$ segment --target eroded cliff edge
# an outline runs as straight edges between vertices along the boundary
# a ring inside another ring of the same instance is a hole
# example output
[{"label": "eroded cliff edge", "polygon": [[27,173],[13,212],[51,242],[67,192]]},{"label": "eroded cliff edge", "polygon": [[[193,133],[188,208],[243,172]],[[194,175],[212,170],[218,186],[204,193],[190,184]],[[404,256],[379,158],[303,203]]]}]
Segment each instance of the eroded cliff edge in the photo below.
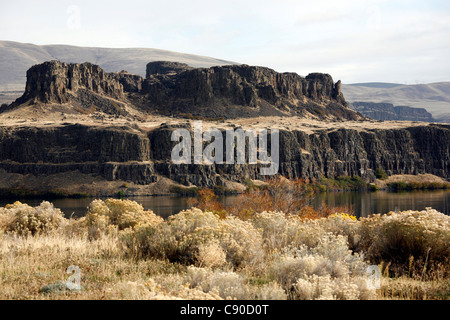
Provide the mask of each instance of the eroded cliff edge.
[{"label": "eroded cliff edge", "polygon": [[[171,156],[172,148],[178,143],[171,141],[172,131],[181,127],[192,129],[190,122],[170,125],[163,124],[149,130],[135,126],[110,126],[70,124],[47,127],[0,127],[0,168],[4,173],[36,176],[42,177],[70,172],[100,177],[108,181],[116,181],[129,182],[138,185],[151,185],[162,179],[168,179],[181,185],[203,187],[225,186],[230,182],[242,182],[247,179],[263,180],[258,165],[245,164],[241,165],[218,164],[208,165],[177,165],[172,163]],[[289,178],[315,178],[359,175],[369,181],[374,179],[374,171],[380,167],[390,174],[411,174],[430,173],[448,179],[450,170],[450,126],[440,125],[422,125],[395,129],[354,129],[350,128],[322,129],[312,132],[308,130],[280,130],[280,159],[279,174]],[[1,187],[13,188],[18,186],[9,185]]]},{"label": "eroded cliff edge", "polygon": [[372,182],[376,168],[382,168],[389,174],[414,174],[429,173],[449,179],[450,163],[450,125],[445,125],[370,121],[348,108],[340,89],[340,82],[334,83],[330,75],[312,74],[304,78],[292,73],[281,74],[265,67],[231,66],[196,69],[183,64],[159,62],[148,64],[146,78],[126,73],[106,73],[94,64],[69,64],[53,61],[35,66],[28,71],[26,91],[23,96],[0,113],[0,189],[13,190],[48,191],[64,189],[73,192],[108,195],[115,194],[120,186],[131,185],[127,190],[128,194],[154,194],[168,192],[170,184],[202,187],[229,186],[249,179],[262,180],[260,165],[243,164],[177,165],[172,162],[171,153],[177,142],[171,141],[172,132],[180,127],[193,131],[193,121],[185,118],[200,117],[206,127],[220,129],[225,142],[225,130],[241,128],[245,130],[276,129],[280,131],[279,148],[279,174],[289,178],[314,178],[358,175]]},{"label": "eroded cliff edge", "polygon": [[236,119],[236,118],[264,116],[299,116],[305,118],[328,120],[362,120],[363,116],[349,108],[342,94],[340,81],[335,83],[330,75],[317,73],[302,77],[295,73],[280,73],[265,67],[242,65],[234,65],[206,68],[193,68],[184,64],[169,62],[152,62],[147,65],[147,75],[145,79],[137,75],[130,74],[125,71],[117,73],[107,73],[97,66],[90,63],[76,64],[69,64],[57,61],[50,61],[31,67],[27,73],[27,82],[24,95],[2,111],[21,109],[25,106],[59,105],[68,107],[64,111],[88,115],[94,112],[123,116],[133,114],[141,115],[155,114],[167,116]]}]

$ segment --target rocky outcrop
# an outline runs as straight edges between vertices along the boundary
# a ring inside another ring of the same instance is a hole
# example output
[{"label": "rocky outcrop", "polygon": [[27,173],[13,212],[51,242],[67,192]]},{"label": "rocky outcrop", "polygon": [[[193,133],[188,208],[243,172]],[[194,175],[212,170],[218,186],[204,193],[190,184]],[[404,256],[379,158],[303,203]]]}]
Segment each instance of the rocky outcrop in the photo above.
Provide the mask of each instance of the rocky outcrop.
[{"label": "rocky outcrop", "polygon": [[153,75],[162,74],[160,75],[174,74],[181,73],[181,72],[194,69],[194,68],[184,63],[164,61],[154,61],[156,62],[151,62],[147,64],[146,69],[146,78],[148,78]]},{"label": "rocky outcrop", "polygon": [[10,105],[0,110],[0,113],[11,110],[18,109],[23,105],[48,104],[58,105],[67,104],[72,105],[72,111],[84,114],[95,112],[102,112],[106,114],[118,116],[123,116],[128,114],[125,108],[126,102],[126,98],[124,92],[124,86],[131,91],[140,89],[139,80],[133,76],[123,73],[114,74],[105,72],[99,67],[90,63],[76,64],[69,64],[56,61],[50,61],[39,65],[35,65],[27,71],[27,82],[25,91],[23,95]]},{"label": "rocky outcrop", "polygon": [[27,71],[27,83],[24,95],[3,111],[19,108],[23,104],[37,103],[52,104],[73,104],[76,111],[79,106],[83,114],[98,111],[121,116],[127,114],[125,106],[134,107],[134,112],[151,113],[181,117],[199,116],[205,118],[233,118],[267,116],[290,116],[295,115],[309,118],[335,120],[359,120],[365,117],[348,108],[341,90],[341,82],[334,83],[331,75],[315,73],[304,78],[294,73],[278,73],[268,68],[243,65],[235,65],[207,68],[192,68],[185,64],[173,62],[152,62],[147,65],[147,79],[123,71],[118,73],[106,73],[99,67],[90,63],[76,64],[68,64],[56,61],[50,61],[33,67]]},{"label": "rocky outcrop", "polygon": [[76,64],[69,64],[57,61],[51,61],[31,67],[27,72],[27,81],[24,95],[15,102],[22,103],[31,100],[47,103],[58,103],[60,104],[70,102],[73,96],[72,92],[74,93],[81,89],[87,90],[100,95],[116,99],[120,99],[124,98],[122,85],[110,74],[105,72],[98,66],[90,63]]},{"label": "rocky outcrop", "polygon": [[122,71],[118,73],[113,73],[111,74],[115,79],[121,83],[125,92],[131,92],[129,93],[140,92],[142,89],[142,84],[144,80],[141,76],[131,74],[126,71]]},{"label": "rocky outcrop", "polygon": [[204,69],[187,69],[180,66],[171,67],[164,64],[160,66],[156,62],[149,64],[147,71],[148,76],[143,85],[142,93],[145,97],[145,105],[160,110],[167,115],[188,114],[202,116],[208,118],[215,118],[219,117],[230,118],[240,117],[298,115],[323,119],[363,119],[363,117],[348,108],[340,88],[342,83],[334,83],[331,75],[314,73],[304,78],[294,73],[278,73],[268,68],[243,65],[234,65],[208,68]]},{"label": "rocky outcrop", "polygon": [[415,121],[432,122],[436,121],[433,118],[432,114],[428,112],[425,108],[415,108],[407,106],[398,106],[394,107],[394,109],[397,114],[399,118],[399,120],[406,121]]},{"label": "rocky outcrop", "polygon": [[394,106],[393,104],[387,103],[358,102],[357,102],[350,103],[350,108],[354,110],[359,112],[365,116],[372,119],[382,121],[411,121],[434,122],[433,115],[423,108],[416,108],[405,106]]},{"label": "rocky outcrop", "polygon": [[[248,178],[255,179],[265,179],[260,173],[260,165],[245,164],[241,165],[226,164],[202,165],[188,164],[176,165],[171,160],[171,152],[176,143],[171,140],[172,131],[181,127],[192,129],[188,123],[176,126],[164,125],[148,131],[130,127],[102,127],[78,125],[67,125],[56,127],[0,127],[0,168],[7,172],[43,176],[71,171],[100,176],[111,181],[120,180],[145,185],[158,181],[162,176],[188,186],[211,187],[222,185],[227,181],[241,182]],[[429,125],[399,129],[378,129],[364,130],[342,129],[325,129],[310,133],[302,131],[280,130],[280,157],[279,174],[289,178],[315,178],[359,175],[369,181],[374,179],[374,171],[381,167],[389,174],[414,174],[429,173],[450,179],[450,126],[438,125]]]}]

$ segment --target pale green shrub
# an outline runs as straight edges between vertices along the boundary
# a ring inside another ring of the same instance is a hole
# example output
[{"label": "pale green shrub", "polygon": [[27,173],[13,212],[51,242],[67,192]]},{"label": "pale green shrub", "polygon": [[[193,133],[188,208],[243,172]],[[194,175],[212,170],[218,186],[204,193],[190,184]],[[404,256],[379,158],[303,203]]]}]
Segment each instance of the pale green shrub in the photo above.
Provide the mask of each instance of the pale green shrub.
[{"label": "pale green shrub", "polygon": [[372,263],[377,264],[382,262],[391,263],[390,269],[400,273],[411,273],[411,268],[415,268],[419,274],[426,268],[433,268],[439,265],[448,266],[450,255],[450,217],[429,208],[427,210],[421,211],[409,211],[398,213],[391,213],[383,216],[377,215],[361,219],[361,236],[362,248]]},{"label": "pale green shrub", "polygon": [[[367,266],[359,255],[353,253],[348,249],[346,237],[329,233],[324,233],[321,237],[315,247],[310,248],[306,246],[286,248],[277,258],[275,258],[269,272],[281,285],[290,295],[291,298],[297,298],[297,295],[306,299],[311,295],[315,298],[322,296],[324,292],[316,290],[312,293],[307,285],[303,291],[299,289],[298,283],[304,284],[313,281],[310,279],[329,279],[333,284],[348,281],[352,287],[357,286],[357,290],[358,296],[367,296],[366,288],[359,285],[359,278],[363,276],[366,270]],[[341,297],[335,293],[336,290],[332,290],[334,296]],[[313,289],[313,283],[309,286]]]},{"label": "pale green shrub", "polygon": [[199,289],[206,293],[214,292],[224,299],[251,300],[284,300],[287,298],[284,291],[276,282],[260,285],[249,285],[245,280],[243,276],[234,272],[228,271],[213,271],[209,269],[199,268],[190,266],[184,278],[184,280],[190,288]]},{"label": "pale green shrub", "polygon": [[254,227],[262,230],[264,245],[267,252],[281,251],[284,247],[299,247],[303,246],[312,247],[316,246],[319,240],[323,230],[319,223],[315,220],[307,220],[303,221],[294,216],[287,216],[281,212],[262,212],[254,215],[251,220],[250,220]]},{"label": "pale green shrub", "polygon": [[[150,258],[163,258],[168,259],[172,262],[201,265],[205,262],[204,257],[199,259],[199,249],[207,247],[218,243],[226,256],[226,262],[235,267],[257,264],[263,257],[261,233],[249,223],[233,217],[222,219],[210,212],[204,212],[199,209],[194,208],[179,213],[170,217],[163,223],[139,229],[134,232],[129,232],[122,239],[128,253],[137,257]],[[223,265],[221,261],[217,266]]]},{"label": "pale green shrub", "polygon": [[197,258],[200,267],[211,268],[218,268],[223,266],[227,264],[226,257],[226,253],[217,241],[211,241],[210,243],[204,244],[200,244],[198,247],[198,253]]},{"label": "pale green shrub", "polygon": [[14,204],[8,205],[4,208],[0,208],[0,228],[4,230],[7,233],[14,233],[20,235],[32,235],[46,233],[59,228],[67,223],[67,219],[65,219],[61,211],[53,206],[51,203],[44,201],[39,206],[33,207],[16,201]]},{"label": "pale green shrub", "polygon": [[334,278],[330,275],[320,276],[315,274],[298,280],[295,284],[294,288],[297,298],[301,300],[367,300],[375,298],[376,294],[374,290],[369,289],[367,286],[367,279],[360,276],[353,277],[347,276],[336,278]]},{"label": "pale green shrub", "polygon": [[150,278],[145,282],[133,282],[129,281],[125,282],[121,282],[117,284],[107,292],[109,298],[124,300],[122,299],[133,300],[210,300],[221,300],[221,297],[213,291],[206,293],[198,289],[188,287],[180,284],[174,288],[167,288],[156,282],[154,279]]},{"label": "pale green shrub", "polygon": [[349,248],[353,251],[360,251],[361,230],[361,225],[359,221],[353,216],[343,213],[341,214],[333,214],[326,218],[322,218],[317,221],[320,226],[325,232],[329,232],[338,235],[342,235],[348,239],[348,244]]}]

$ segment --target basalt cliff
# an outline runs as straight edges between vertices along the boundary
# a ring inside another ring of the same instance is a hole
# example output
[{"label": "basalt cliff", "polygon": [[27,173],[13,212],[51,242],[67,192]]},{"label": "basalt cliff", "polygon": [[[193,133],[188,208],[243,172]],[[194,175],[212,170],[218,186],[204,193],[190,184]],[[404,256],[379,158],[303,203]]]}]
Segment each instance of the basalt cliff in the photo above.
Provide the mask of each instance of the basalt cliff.
[{"label": "basalt cliff", "polygon": [[24,95],[5,109],[11,110],[26,104],[53,104],[72,105],[72,110],[83,114],[87,114],[98,111],[108,114],[121,115],[141,113],[181,117],[186,116],[209,118],[235,118],[265,116],[298,116],[324,120],[354,120],[363,119],[363,116],[349,109],[342,94],[340,81],[334,83],[330,75],[317,73],[308,75],[304,78],[294,73],[278,73],[268,68],[243,65],[234,65],[206,68],[193,68],[181,63],[167,62],[152,62],[147,65],[146,78],[130,74],[125,71],[117,73],[106,73],[99,67],[90,63],[76,64],[69,64],[56,61],[51,61],[31,67],[27,73],[27,82]]},{"label": "basalt cliff", "polygon": [[[173,131],[181,128],[193,132],[194,119],[202,119],[204,128],[214,128],[222,133],[225,151],[226,130],[249,129],[279,130],[279,174],[289,178],[315,178],[359,175],[368,181],[373,181],[375,169],[382,168],[389,174],[411,174],[428,173],[450,179],[450,125],[387,122],[383,123],[372,121],[349,109],[340,90],[340,83],[334,83],[330,75],[312,74],[304,78],[294,74],[281,74],[266,68],[241,65],[196,69],[183,64],[159,62],[148,64],[146,79],[124,72],[108,74],[93,64],[69,64],[53,61],[32,67],[27,74],[27,83],[24,95],[0,112],[0,189],[41,191],[62,190],[106,195],[116,194],[120,188],[126,194],[161,194],[168,185],[207,187],[221,186],[231,188],[248,179],[263,180],[260,169],[265,164],[174,164],[171,157],[173,148],[180,142],[172,140]],[[73,189],[63,186],[76,185]]]}]

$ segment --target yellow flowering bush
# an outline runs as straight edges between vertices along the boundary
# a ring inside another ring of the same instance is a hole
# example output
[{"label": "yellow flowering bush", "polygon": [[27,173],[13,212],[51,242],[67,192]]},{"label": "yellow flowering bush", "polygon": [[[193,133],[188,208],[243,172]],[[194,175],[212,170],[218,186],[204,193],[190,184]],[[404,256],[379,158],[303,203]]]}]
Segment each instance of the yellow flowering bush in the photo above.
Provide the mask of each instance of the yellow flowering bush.
[{"label": "yellow flowering bush", "polygon": [[52,230],[56,230],[67,223],[67,219],[65,219],[63,214],[60,209],[54,208],[53,204],[45,201],[38,206],[34,207],[18,202],[8,205],[3,208],[0,208],[0,228],[6,233],[12,233],[25,236],[46,233]]},{"label": "yellow flowering bush", "polygon": [[155,214],[150,210],[144,210],[143,206],[134,201],[129,200],[111,199],[104,200],[96,200],[92,201],[88,208],[88,211],[86,217],[86,222],[89,227],[99,230],[105,230],[110,226],[115,226],[120,230],[124,230],[130,228],[132,229],[161,223],[163,219]]}]

